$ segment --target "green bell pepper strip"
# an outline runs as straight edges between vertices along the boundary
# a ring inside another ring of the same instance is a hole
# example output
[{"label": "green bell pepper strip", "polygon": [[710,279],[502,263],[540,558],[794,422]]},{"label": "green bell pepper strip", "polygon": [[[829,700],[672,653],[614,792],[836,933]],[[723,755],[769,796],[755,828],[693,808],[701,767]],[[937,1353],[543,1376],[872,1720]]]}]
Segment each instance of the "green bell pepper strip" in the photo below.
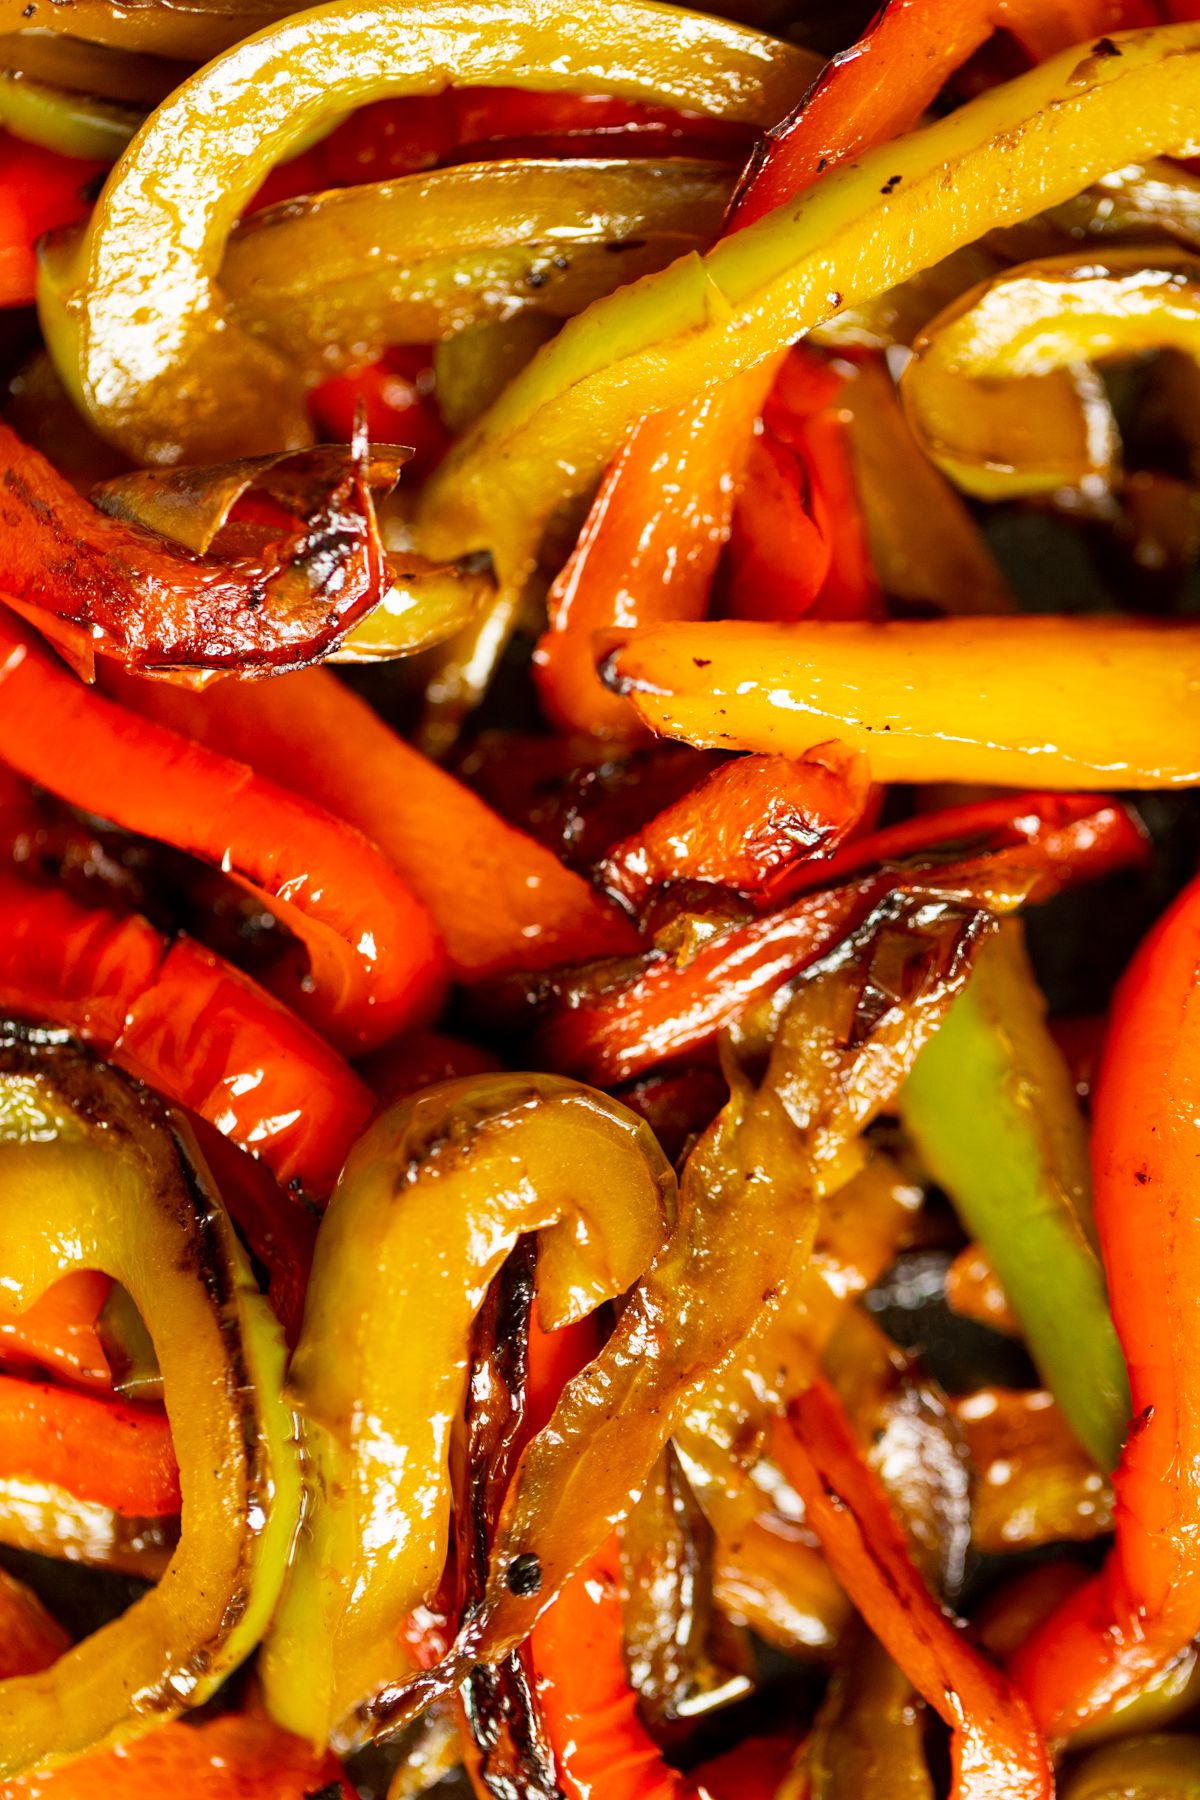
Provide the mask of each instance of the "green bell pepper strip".
[{"label": "green bell pepper strip", "polygon": [[294,1425],[282,1401],[284,1354],[280,1328],[255,1288],[227,1216],[213,1197],[185,1123],[110,1069],[64,1044],[33,1044],[11,1035],[0,1047],[0,1310],[21,1312],[72,1269],[98,1269],[124,1284],[140,1311],[158,1352],[182,1491],[180,1543],[157,1587],[42,1673],[0,1681],[0,1779],[51,1765],[97,1745],[128,1739],[209,1696],[254,1647],[271,1617],[298,1520],[299,1484],[291,1441]]},{"label": "green bell pepper strip", "polygon": [[433,343],[483,320],[506,320],[530,308],[562,320],[627,280],[661,269],[678,255],[706,246],[717,234],[732,185],[731,173],[719,165],[689,160],[525,160],[450,167],[389,182],[336,190],[253,214],[232,234],[219,279],[232,313],[243,328],[288,358],[299,378],[320,378],[338,367],[367,360],[393,345]]},{"label": "green bell pepper strip", "polygon": [[1183,154],[1194,143],[1200,98],[1200,24],[1185,24],[1118,34],[1093,50],[1073,50],[977,97],[948,116],[832,172],[804,195],[717,244],[705,257],[689,257],[595,304],[563,328],[444,462],[424,493],[421,547],[435,557],[488,547],[504,581],[522,581],[532,567],[545,524],[564,503],[586,492],[615,452],[631,421],[645,412],[674,406],[740,373],[840,311],[900,283],[993,227],[1009,225],[1066,199],[1110,169],[1165,150]]},{"label": "green bell pepper strip", "polygon": [[290,1375],[312,1494],[306,1527],[261,1667],[268,1703],[276,1721],[319,1744],[383,1684],[412,1670],[400,1627],[436,1587],[446,1558],[450,1509],[449,1430],[465,1399],[471,1326],[493,1278],[521,1235],[539,1234],[539,1312],[548,1330],[581,1318],[629,1288],[654,1259],[674,1218],[675,1177],[648,1127],[618,1103],[577,1083],[547,1075],[502,1074],[438,1083],[383,1113],[355,1145],[319,1232],[304,1322]]},{"label": "green bell pepper strip", "polygon": [[980,953],[970,982],[917,1062],[899,1096],[900,1114],[931,1174],[946,1189],[969,1233],[985,1248],[1019,1319],[1033,1359],[1081,1444],[1105,1471],[1115,1466],[1129,1421],[1129,1391],[1124,1361],[1109,1311],[1104,1275],[1093,1236],[1087,1134],[1069,1072],[1046,1026],[1044,1004],[1027,961],[1017,921],[1009,921]]},{"label": "green bell pepper strip", "polygon": [[812,58],[744,27],[645,0],[585,0],[368,0],[336,0],[265,29],[187,79],[151,117],[114,170],[81,237],[44,263],[39,302],[46,340],[65,380],[97,427],[139,462],[205,461],[308,442],[309,428],[288,360],[250,337],[231,318],[216,277],[224,242],[263,176],[306,132],[370,99],[436,92],[455,83],[608,93],[766,125],[782,114],[806,84]]}]

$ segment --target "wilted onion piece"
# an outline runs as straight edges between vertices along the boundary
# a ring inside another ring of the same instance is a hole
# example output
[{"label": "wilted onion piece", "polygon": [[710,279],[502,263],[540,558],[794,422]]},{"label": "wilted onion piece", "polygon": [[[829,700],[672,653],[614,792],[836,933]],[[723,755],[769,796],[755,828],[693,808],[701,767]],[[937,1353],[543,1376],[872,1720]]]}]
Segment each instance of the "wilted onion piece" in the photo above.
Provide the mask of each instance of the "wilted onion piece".
[{"label": "wilted onion piece", "polygon": [[1094,364],[1170,347],[1194,356],[1200,353],[1200,262],[1175,246],[1055,257],[1021,266],[970,292],[928,324],[916,341],[900,389],[912,428],[938,467],[968,493],[989,500],[1072,489],[1090,492],[1111,482],[1119,465],[1120,443],[1112,413]]},{"label": "wilted onion piece", "polygon": [[[867,1796],[887,1796],[887,1800],[933,1800],[934,1790],[924,1752],[924,1706],[909,1681],[880,1644],[860,1627],[851,1637],[816,1720],[804,1764],[811,1800],[863,1800]],[[780,1800],[798,1800],[796,1791],[785,1783]]]},{"label": "wilted onion piece", "polygon": [[1000,1552],[1060,1541],[1086,1541],[1112,1530],[1112,1494],[1109,1482],[1078,1442],[1050,1394],[1040,1389],[1026,1392],[988,1387],[952,1400],[951,1410],[968,1448],[975,1474],[972,1514],[972,1542],[979,1551]]},{"label": "wilted onion piece", "polygon": [[[7,465],[0,497],[0,598],[34,623],[89,675],[93,654],[104,654],[139,672],[181,675],[215,671],[272,672],[309,664],[335,648],[381,599],[390,580],[374,509],[373,490],[392,486],[399,468],[395,453],[371,461],[363,444],[351,453],[318,451],[231,467],[120,477],[97,490],[95,505],[80,497],[41,455],[0,424],[0,453]],[[236,501],[253,487],[287,510],[270,540],[224,555],[208,548]]]},{"label": "wilted onion piece", "polygon": [[529,160],[453,166],[386,182],[340,189],[274,206],[247,218],[230,238],[221,270],[221,287],[240,326],[285,354],[299,384],[398,344],[435,342],[474,323],[506,320],[527,309],[561,319],[580,311],[595,298],[706,245],[717,233],[732,179],[720,164],[688,160]]}]

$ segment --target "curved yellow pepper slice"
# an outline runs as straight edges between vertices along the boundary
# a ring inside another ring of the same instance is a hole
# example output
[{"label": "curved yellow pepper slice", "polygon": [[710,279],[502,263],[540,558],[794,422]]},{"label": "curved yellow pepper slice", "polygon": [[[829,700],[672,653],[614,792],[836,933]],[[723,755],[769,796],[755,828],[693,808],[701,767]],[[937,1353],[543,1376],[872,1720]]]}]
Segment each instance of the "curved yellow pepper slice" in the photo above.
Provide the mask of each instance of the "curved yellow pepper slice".
[{"label": "curved yellow pepper slice", "polygon": [[124,1284],[146,1323],[159,1359],[182,1489],[181,1539],[157,1586],[120,1617],[78,1644],[42,1673],[0,1681],[0,1778],[8,1778],[142,1732],[209,1696],[261,1638],[278,1594],[298,1517],[299,1485],[291,1442],[293,1423],[281,1399],[284,1356],[281,1330],[255,1288],[228,1218],[212,1197],[183,1120],[81,1051],[9,1038],[0,1045],[0,1311],[22,1312],[71,1269],[98,1269]]},{"label": "curved yellow pepper slice", "polygon": [[53,258],[40,287],[43,332],[62,374],[96,427],[139,462],[203,461],[306,443],[310,434],[288,361],[241,330],[230,315],[216,276],[225,239],[265,173],[307,133],[370,99],[435,92],[456,83],[604,93],[765,124],[784,113],[805,87],[813,59],[750,29],[645,0],[568,4],[561,0],[336,0],[265,29],[187,79],[149,119],[116,167],[79,241]]},{"label": "curved yellow pepper slice", "polygon": [[908,420],[930,458],[959,488],[987,501],[1041,494],[1064,488],[1107,488],[1119,463],[1120,443],[1107,399],[1090,365],[1168,347],[1200,360],[1200,259],[1177,248],[1074,253],[1025,265],[972,290],[931,321],[918,336],[900,385]]},{"label": "curved yellow pepper slice", "polygon": [[613,454],[633,417],[680,403],[750,367],[840,311],[898,284],[994,227],[1013,224],[1068,198],[1112,168],[1163,150],[1182,152],[1192,144],[1200,111],[1200,23],[1127,32],[1069,52],[983,94],[948,116],[829,174],[801,198],[720,242],[704,257],[692,257],[592,305],[540,352],[441,467],[425,492],[422,548],[436,557],[489,548],[505,581],[521,580],[532,565],[545,524],[563,503],[587,491]]},{"label": "curved yellow pepper slice", "polygon": [[648,1127],[615,1101],[578,1083],[546,1075],[502,1075],[439,1083],[383,1113],[356,1146],[342,1174],[319,1234],[302,1334],[289,1381],[300,1412],[311,1509],[262,1668],[269,1704],[280,1724],[322,1743],[359,1702],[412,1667],[399,1632],[407,1616],[435,1590],[446,1558],[450,1504],[448,1436],[465,1398],[471,1324],[495,1275],[521,1235],[539,1234],[539,1315],[549,1330],[580,1318],[632,1286],[658,1253],[675,1212],[675,1177]]}]

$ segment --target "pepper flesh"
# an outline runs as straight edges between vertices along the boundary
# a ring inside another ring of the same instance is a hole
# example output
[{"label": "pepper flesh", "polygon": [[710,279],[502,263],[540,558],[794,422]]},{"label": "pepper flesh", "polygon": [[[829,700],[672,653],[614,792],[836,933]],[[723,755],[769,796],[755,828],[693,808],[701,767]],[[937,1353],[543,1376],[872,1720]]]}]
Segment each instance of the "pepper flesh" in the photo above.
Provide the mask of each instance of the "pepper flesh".
[{"label": "pepper flesh", "polygon": [[1116,55],[1067,53],[965,104],[952,114],[829,174],[796,205],[783,206],[718,244],[704,259],[682,259],[666,271],[592,305],[541,351],[441,466],[423,494],[420,541],[429,554],[456,556],[471,548],[492,550],[502,582],[522,581],[533,564],[546,521],[596,479],[623,439],[632,410],[673,406],[752,366],[845,306],[887,289],[993,227],[1015,222],[1068,197],[1115,165],[1190,144],[1196,104],[1199,26],[1191,24],[1121,34]]},{"label": "pepper flesh", "polygon": [[1048,1737],[1063,1738],[1104,1713],[1156,1674],[1200,1632],[1200,1569],[1194,1551],[1200,1513],[1200,1345],[1194,1327],[1194,1273],[1200,1254],[1200,1222],[1194,1142],[1200,1086],[1200,884],[1192,882],[1143,943],[1117,991],[1095,1097],[1092,1149],[1096,1224],[1109,1280],[1113,1316],[1128,1366],[1135,1424],[1115,1476],[1115,1544],[1103,1572],[1067,1601],[1020,1652],[1013,1667]]},{"label": "pepper flesh", "polygon": [[436,1011],[443,988],[443,955],[431,920],[382,855],[352,828],[236,761],[131,714],[73,678],[37,640],[0,608],[0,758],[72,805],[197,856],[260,894],[266,907],[301,939],[306,967],[281,967],[273,983],[295,1010],[345,1050],[369,1050]]},{"label": "pepper flesh", "polygon": [[22,1380],[0,1373],[0,1473],[65,1486],[85,1502],[101,1505],[127,1517],[157,1517],[177,1513],[180,1508],[179,1478],[165,1415],[157,1408],[125,1403],[112,1398],[78,1394],[41,1382]]},{"label": "pepper flesh", "polygon": [[678,11],[643,0],[565,8],[551,0],[517,6],[498,0],[379,0],[365,9],[353,0],[338,0],[260,32],[186,81],[151,117],[116,168],[77,247],[56,259],[40,285],[44,334],[61,371],[93,423],[140,462],[215,459],[234,446],[242,453],[306,443],[310,437],[291,367],[235,326],[212,275],[232,223],[267,171],[304,132],[368,99],[402,93],[432,93],[457,82],[600,91],[764,123],[777,113],[803,56],[750,30],[695,13],[681,34]]},{"label": "pepper flesh", "polygon": [[1109,1309],[1092,1220],[1087,1137],[1071,1078],[1045,1024],[1045,1007],[1023,949],[1019,925],[1012,921],[983,949],[966,990],[915,1067],[900,1097],[901,1116],[932,1176],[948,1191],[968,1231],[984,1247],[1022,1326],[1031,1354],[1080,1441],[1105,1471],[1117,1462],[1129,1421],[1128,1380]]},{"label": "pepper flesh", "polygon": [[[495,1075],[439,1084],[392,1108],[359,1140],[347,1163],[318,1242],[304,1325],[289,1379],[303,1420],[306,1456],[314,1477],[312,1508],[262,1670],[274,1717],[318,1742],[340,1728],[356,1706],[407,1669],[398,1626],[436,1588],[446,1554],[449,1507],[446,1431],[463,1401],[469,1325],[502,1262],[522,1234],[540,1234],[540,1305],[548,1327],[578,1319],[631,1286],[659,1249],[674,1205],[674,1177],[648,1129],[614,1100],[551,1075]],[[386,1517],[391,1523],[383,1542],[372,1522]]]},{"label": "pepper flesh", "polygon": [[720,623],[663,626],[636,633],[608,658],[609,677],[653,730],[705,746],[799,756],[833,737],[867,755],[874,778],[883,781],[982,783],[1019,786],[1034,776],[1044,788],[1159,787],[1195,785],[1200,779],[1200,751],[1194,725],[1200,682],[1200,628],[1092,618],[999,617],[863,625],[841,622],[767,626]]},{"label": "pepper flesh", "polygon": [[0,1775],[8,1777],[148,1729],[165,1715],[203,1700],[255,1645],[275,1604],[298,1515],[298,1482],[290,1448],[291,1423],[280,1399],[284,1355],[277,1326],[256,1291],[227,1219],[194,1162],[190,1180],[179,1157],[189,1155],[186,1127],[149,1098],[82,1054],[61,1046],[33,1047],[11,1039],[3,1052],[2,1101],[15,1085],[26,1094],[31,1081],[39,1087],[46,1126],[30,1134],[22,1105],[12,1117],[0,1104],[0,1225],[1,1309],[18,1313],[72,1268],[96,1267],[124,1284],[147,1324],[159,1358],[183,1496],[180,1544],[160,1585],[109,1626],[67,1652],[44,1675],[0,1681]]}]

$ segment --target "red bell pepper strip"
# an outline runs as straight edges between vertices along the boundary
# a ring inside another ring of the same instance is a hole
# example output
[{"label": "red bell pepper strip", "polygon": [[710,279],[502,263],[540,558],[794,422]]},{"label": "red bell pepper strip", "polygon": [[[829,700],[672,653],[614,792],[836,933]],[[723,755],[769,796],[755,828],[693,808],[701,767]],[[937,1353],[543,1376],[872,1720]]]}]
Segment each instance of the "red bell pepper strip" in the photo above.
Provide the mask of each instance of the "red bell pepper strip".
[{"label": "red bell pepper strip", "polygon": [[83,1270],[62,1277],[26,1312],[0,1320],[0,1364],[22,1367],[27,1365],[52,1373],[60,1382],[91,1389],[112,1390],[112,1375],[95,1326],[113,1285],[109,1277],[97,1271]]},{"label": "red bell pepper strip", "polygon": [[[607,629],[703,617],[718,556],[729,532],[741,459],[750,452],[751,436],[769,381],[756,372],[699,400],[681,428],[677,414],[664,414],[643,422],[623,447],[605,477],[574,552],[549,591],[549,627],[534,653],[539,692],[547,716],[561,728],[635,738],[645,735],[627,702],[603,689],[596,676],[592,634]],[[632,463],[649,468],[652,485],[635,510],[626,504]]]},{"label": "red bell pepper strip", "polygon": [[0,1374],[0,1474],[64,1488],[79,1499],[100,1505],[127,1517],[163,1517],[179,1512],[181,1502],[178,1472],[165,1410]]},{"label": "red bell pepper strip", "polygon": [[0,1014],[50,1021],[69,1030],[167,1097],[201,1115],[225,1135],[260,1157],[284,1187],[295,1182],[320,1199],[329,1193],[350,1145],[373,1110],[373,1097],[341,1057],[276,1000],[222,960],[185,939],[170,944],[141,917],[116,918],[102,910],[80,907],[56,890],[39,888],[0,874]]},{"label": "red bell pepper strip", "polygon": [[1020,1652],[1013,1667],[1045,1732],[1053,1739],[1065,1738],[1152,1678],[1200,1632],[1200,1338],[1195,1325],[1200,1263],[1200,884],[1199,879],[1186,889],[1141,946],[1117,991],[1094,1097],[1092,1152],[1095,1221],[1108,1278],[1113,1317],[1129,1369],[1134,1425],[1115,1477],[1115,1543],[1102,1573],[1069,1599]]},{"label": "red bell pepper strip", "polygon": [[308,517],[276,543],[251,555],[221,557],[199,554],[140,526],[109,516],[82,496],[42,455],[0,422],[0,458],[6,474],[0,493],[0,597],[60,636],[74,636],[88,653],[97,650],[136,669],[156,672],[198,669],[260,672],[305,666],[328,653],[373,609],[392,583],[375,516],[372,486],[394,482],[396,464],[371,465],[363,449],[347,459],[346,473],[316,501]]},{"label": "red bell pepper strip", "polygon": [[284,969],[274,983],[297,1012],[344,1049],[370,1049],[433,1013],[441,997],[444,960],[431,920],[388,862],[353,829],[229,757],[195,744],[164,727],[138,718],[77,680],[45,650],[33,633],[0,610],[0,758],[71,804],[191,853],[252,887],[305,945],[309,967]]},{"label": "red bell pepper strip", "polygon": [[597,881],[637,915],[658,886],[672,882],[708,882],[750,895],[759,894],[782,869],[799,860],[820,863],[861,821],[870,789],[865,759],[848,755],[833,744],[813,758],[794,760],[777,756],[746,756],[725,762],[688,793],[611,851],[597,867]]},{"label": "red bell pepper strip", "polygon": [[104,162],[67,156],[26,142],[0,131],[0,307],[32,305],[36,283],[36,242],[45,232],[77,221],[89,210],[84,190],[107,166]]},{"label": "red bell pepper strip", "polygon": [[335,1800],[356,1800],[357,1791],[344,1776],[335,1759],[259,1717],[245,1714],[228,1714],[190,1725],[175,1720],[114,1750],[98,1750],[46,1772],[0,1783],[0,1800],[152,1800],[175,1794],[182,1800]]},{"label": "red bell pepper strip", "polygon": [[12,1676],[35,1673],[51,1666],[69,1646],[71,1640],[46,1611],[33,1593],[5,1571],[0,1570],[0,1680],[6,1680]]},{"label": "red bell pepper strip", "polygon": [[[727,231],[738,230],[804,191],[829,168],[914,126],[951,74],[1002,24],[1041,57],[1099,31],[1154,22],[1148,0],[953,0],[890,0],[859,43],[833,60],[793,114],[766,137],[731,208]],[[713,490],[713,469],[722,447],[709,441],[719,433],[704,421],[727,417],[717,397],[709,394],[691,407],[637,422],[605,478],[578,545],[576,585],[583,586],[588,564],[597,571],[591,605],[577,605],[573,629],[586,641],[594,629],[697,616],[696,595],[688,589],[678,613],[662,586],[663,562],[643,566],[629,554],[645,519],[672,517],[674,558],[687,569],[709,527],[703,501]],[[730,418],[751,419],[765,392],[761,370],[737,378],[742,397],[724,402]],[[746,443],[725,424],[724,468],[735,468]],[[604,612],[604,593],[620,596],[620,616]]]},{"label": "red bell pepper strip", "polygon": [[[656,950],[609,973],[600,965],[557,982],[556,1004],[534,1039],[541,1064],[605,1085],[630,1079],[650,1066],[710,1047],[717,1033],[749,1006],[832,948],[888,893],[913,881],[977,894],[994,883],[1000,896],[1025,883],[1028,897],[1045,898],[1069,883],[1142,861],[1146,839],[1122,806],[1087,796],[1026,795],[985,805],[955,809],[878,833],[843,848],[828,862],[786,874],[787,903],[768,913],[718,932],[682,962]],[[894,859],[966,840],[960,859],[897,866]]]},{"label": "red bell pepper strip", "polygon": [[1045,1749],[1023,1700],[1003,1675],[976,1650],[930,1593],[911,1556],[905,1533],[876,1474],[863,1459],[839,1399],[822,1378],[790,1405],[787,1422],[772,1434],[773,1459],[804,1502],[807,1524],[815,1531],[833,1571],[875,1634],[926,1700],[950,1726],[954,1800],[1051,1800],[1055,1786]]},{"label": "red bell pepper strip", "polygon": [[265,776],[352,824],[376,843],[431,914],[446,946],[453,975],[466,983],[512,969],[542,969],[567,961],[632,949],[638,941],[629,922],[546,849],[498,818],[484,802],[398,737],[369,706],[327,672],[315,670],[265,683],[218,683],[202,694],[121,677],[115,689],[129,708],[237,757]]},{"label": "red bell pepper strip", "polygon": [[361,421],[371,442],[406,445],[413,455],[405,471],[419,482],[432,472],[452,441],[425,377],[432,376],[431,353],[418,345],[392,348],[376,362],[340,373],[319,384],[309,395],[309,408],[321,441],[352,443]]}]

